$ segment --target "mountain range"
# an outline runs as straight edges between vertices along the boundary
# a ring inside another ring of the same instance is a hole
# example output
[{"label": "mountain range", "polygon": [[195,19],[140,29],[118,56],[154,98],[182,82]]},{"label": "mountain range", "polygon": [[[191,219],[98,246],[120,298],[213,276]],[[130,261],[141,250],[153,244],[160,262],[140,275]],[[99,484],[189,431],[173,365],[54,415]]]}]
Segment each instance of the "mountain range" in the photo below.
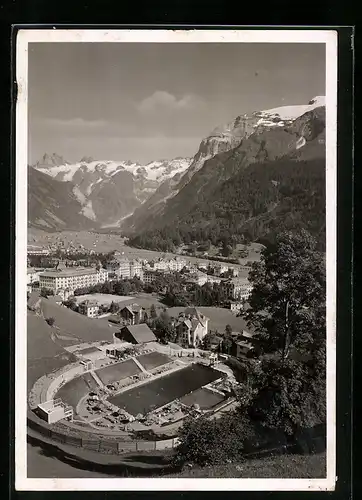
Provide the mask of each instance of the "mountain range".
[{"label": "mountain range", "polygon": [[[77,215],[81,215],[88,219],[87,226],[98,227],[113,226],[117,227],[122,219],[131,213],[154,193],[163,181],[185,171],[191,163],[191,159],[185,158],[176,158],[172,160],[160,160],[143,165],[129,161],[96,161],[89,157],[82,158],[80,162],[72,164],[64,160],[61,156],[54,154],[46,154],[29,170],[32,174],[29,179],[29,193],[36,196],[40,180],[45,178],[36,175],[37,183],[33,183],[33,170],[46,175],[47,179],[47,186],[51,185],[53,191],[59,190],[63,195],[65,190],[70,193],[71,198],[75,198],[79,204],[71,204],[72,209],[77,208]],[[64,211],[64,216],[59,219],[67,219],[71,209],[69,204],[58,206],[58,212]],[[31,224],[39,225],[39,220],[34,219],[35,210],[29,209],[29,220]],[[44,185],[42,195],[46,204],[46,189]],[[60,187],[61,183],[67,187]],[[57,226],[56,221],[53,226]]]},{"label": "mountain range", "polygon": [[[317,96],[306,104],[281,107],[239,115],[229,123],[217,127],[202,141],[194,158],[179,158],[174,160],[153,162],[144,166],[129,162],[95,162],[90,157],[71,165],[55,155],[47,156],[34,165],[34,170],[44,173],[53,183],[62,184],[73,201],[66,209],[78,210],[78,220],[87,219],[90,224],[101,226],[114,225],[131,238],[131,244],[157,249],[160,240],[167,241],[167,249],[180,240],[198,239],[216,239],[223,233],[242,235],[248,234],[252,239],[261,238],[279,228],[305,227],[312,231],[323,241],[325,200],[324,195],[325,157],[325,97]],[[30,208],[29,222],[34,223],[33,213]],[[29,181],[30,194],[33,188]]]}]

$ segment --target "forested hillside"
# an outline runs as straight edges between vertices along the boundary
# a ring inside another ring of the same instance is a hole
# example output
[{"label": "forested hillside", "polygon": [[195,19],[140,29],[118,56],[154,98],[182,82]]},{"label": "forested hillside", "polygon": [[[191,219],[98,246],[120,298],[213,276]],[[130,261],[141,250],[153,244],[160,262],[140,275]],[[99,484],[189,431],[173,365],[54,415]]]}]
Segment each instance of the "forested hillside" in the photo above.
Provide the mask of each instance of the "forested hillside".
[{"label": "forested hillside", "polygon": [[[130,239],[130,245],[159,250],[171,250],[182,242],[187,243],[195,240],[200,242],[210,240],[214,245],[227,239],[231,242],[247,240],[260,241],[274,239],[275,234],[286,229],[306,229],[316,237],[320,250],[325,248],[325,163],[323,158],[309,159],[308,149],[305,154],[286,157],[272,161],[253,163],[216,187],[206,199],[201,199],[185,208],[186,213],[175,222],[158,230],[146,231]],[[310,144],[312,148],[317,149],[316,144]]]}]

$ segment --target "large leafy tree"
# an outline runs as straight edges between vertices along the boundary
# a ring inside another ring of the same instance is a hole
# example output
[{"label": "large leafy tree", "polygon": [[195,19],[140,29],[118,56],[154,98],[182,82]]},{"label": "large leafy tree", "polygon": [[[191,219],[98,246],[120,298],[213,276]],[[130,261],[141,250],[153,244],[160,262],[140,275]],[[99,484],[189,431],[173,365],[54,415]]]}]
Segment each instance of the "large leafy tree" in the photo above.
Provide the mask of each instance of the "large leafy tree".
[{"label": "large leafy tree", "polygon": [[260,339],[262,348],[266,352],[279,352],[283,358],[287,358],[292,346],[299,351],[309,353],[313,350],[319,350],[325,343],[325,313],[326,283],[324,259],[323,255],[316,250],[316,240],[307,232],[303,230],[297,233],[285,232],[277,236],[275,243],[268,246],[262,251],[260,263],[254,263],[249,278],[253,286],[253,291],[249,300],[250,308],[242,313],[249,326],[253,328]]}]

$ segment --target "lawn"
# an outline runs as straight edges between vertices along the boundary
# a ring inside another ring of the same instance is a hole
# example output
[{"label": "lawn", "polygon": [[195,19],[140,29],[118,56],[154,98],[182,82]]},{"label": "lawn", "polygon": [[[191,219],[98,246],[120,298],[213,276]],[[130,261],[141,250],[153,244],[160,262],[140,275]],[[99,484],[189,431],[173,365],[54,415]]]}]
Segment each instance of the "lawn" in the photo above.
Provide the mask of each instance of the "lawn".
[{"label": "lawn", "polygon": [[131,359],[100,369],[95,372],[103,383],[106,385],[116,381],[118,381],[131,376],[139,374],[141,371],[135,362]]},{"label": "lawn", "polygon": [[167,475],[167,477],[212,478],[260,478],[264,479],[269,478],[279,478],[283,479],[288,478],[326,478],[326,453],[321,453],[313,455],[296,455],[288,454],[255,459],[246,460],[238,464],[228,464],[201,468],[197,467],[177,473]]},{"label": "lawn", "polygon": [[62,367],[77,360],[75,356],[64,349],[53,341],[51,337],[51,329],[42,317],[36,316],[33,312],[28,312],[27,317],[27,386],[29,391],[37,379],[44,375]]},{"label": "lawn", "polygon": [[171,362],[173,360],[166,355],[155,351],[147,354],[143,354],[143,355],[137,357],[137,361],[139,361],[146,370],[150,370],[159,366],[161,366]]},{"label": "lawn", "polygon": [[[236,317],[230,310],[222,308],[214,307],[197,307],[198,310],[207,317],[209,318],[209,330],[216,330],[220,333],[223,333],[227,324],[231,326],[233,331],[250,330],[247,326],[245,321],[240,317]],[[179,313],[184,311],[185,308],[181,307],[175,307],[167,309],[170,316],[178,317]]]},{"label": "lawn", "polygon": [[92,342],[104,340],[113,341],[113,331],[105,321],[89,318],[86,316],[75,312],[63,306],[60,306],[46,299],[42,299],[41,304],[41,308],[45,318],[52,317],[55,319],[54,327],[57,334],[67,336],[76,340],[87,342]]},{"label": "lawn", "polygon": [[109,305],[113,302],[116,303],[120,303],[121,306],[124,302],[128,303],[130,301],[135,301],[134,297],[130,296],[122,296],[110,294],[95,293],[91,294],[80,295],[75,297],[77,304],[86,300],[96,300],[100,304]]},{"label": "lawn", "polygon": [[219,378],[221,373],[207,366],[198,364],[194,364],[153,381],[126,391],[109,399],[111,403],[125,410],[134,416],[140,413],[144,414],[154,409],[158,408],[199,388]]}]

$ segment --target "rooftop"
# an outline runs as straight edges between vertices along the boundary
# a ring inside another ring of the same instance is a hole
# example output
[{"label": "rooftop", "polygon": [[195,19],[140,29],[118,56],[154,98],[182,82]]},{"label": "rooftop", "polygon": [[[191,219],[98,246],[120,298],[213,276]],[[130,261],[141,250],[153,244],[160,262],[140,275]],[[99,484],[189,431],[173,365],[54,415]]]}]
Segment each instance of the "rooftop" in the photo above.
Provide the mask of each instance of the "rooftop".
[{"label": "rooftop", "polygon": [[79,276],[92,274],[96,274],[97,270],[94,268],[90,268],[72,269],[68,268],[68,269],[57,270],[45,271],[40,274],[41,277],[60,277]]},{"label": "rooftop", "polygon": [[138,325],[128,326],[124,327],[121,331],[125,329],[127,329],[132,336],[136,341],[138,343],[142,343],[156,341],[156,337],[155,336],[151,329],[145,324],[140,324]]}]

